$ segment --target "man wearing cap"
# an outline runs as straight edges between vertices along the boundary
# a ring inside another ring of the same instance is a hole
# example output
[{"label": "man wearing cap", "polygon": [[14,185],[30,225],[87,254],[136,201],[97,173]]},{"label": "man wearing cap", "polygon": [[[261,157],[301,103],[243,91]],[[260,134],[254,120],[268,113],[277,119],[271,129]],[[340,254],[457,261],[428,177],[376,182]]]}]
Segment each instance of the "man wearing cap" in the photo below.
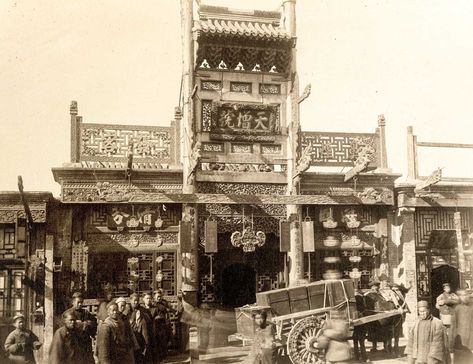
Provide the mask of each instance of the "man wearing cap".
[{"label": "man wearing cap", "polygon": [[379,278],[380,284],[380,288],[379,292],[384,299],[385,301],[389,301],[393,302],[396,308],[400,308],[400,304],[398,299],[396,295],[389,285],[388,278],[385,274],[382,274]]},{"label": "man wearing cap", "polygon": [[[380,282],[375,279],[368,284],[370,290],[364,294],[365,302],[366,309],[371,311],[375,310],[379,310],[379,305],[378,303],[381,297],[380,292],[379,294]],[[368,340],[372,343],[372,347],[371,352],[377,352],[378,333],[373,324],[372,329],[368,333]]]},{"label": "man wearing cap", "polygon": [[84,300],[82,294],[79,292],[75,292],[72,297],[72,307],[64,312],[69,312],[74,313],[76,319],[75,324],[78,331],[78,334],[81,347],[84,349],[84,353],[83,364],[94,364],[95,362],[93,355],[92,344],[92,339],[96,336],[97,323],[95,317],[88,311],[84,309],[82,305]]},{"label": "man wearing cap", "polygon": [[453,347],[453,341],[452,324],[455,306],[460,302],[459,297],[455,293],[451,292],[451,288],[450,283],[443,283],[443,293],[437,297],[436,302],[436,307],[440,313],[440,318],[447,330],[449,349],[451,351]]},{"label": "man wearing cap", "polygon": [[33,351],[39,349],[42,345],[36,335],[25,327],[26,325],[25,318],[23,314],[18,314],[13,318],[15,330],[10,333],[6,339],[4,347],[6,352],[9,354],[9,359],[11,363],[35,363]]},{"label": "man wearing cap", "polygon": [[408,340],[405,352],[408,355],[408,364],[444,364],[450,362],[446,333],[441,321],[431,315],[429,305],[427,301],[418,301],[418,317],[413,328],[409,332]]}]

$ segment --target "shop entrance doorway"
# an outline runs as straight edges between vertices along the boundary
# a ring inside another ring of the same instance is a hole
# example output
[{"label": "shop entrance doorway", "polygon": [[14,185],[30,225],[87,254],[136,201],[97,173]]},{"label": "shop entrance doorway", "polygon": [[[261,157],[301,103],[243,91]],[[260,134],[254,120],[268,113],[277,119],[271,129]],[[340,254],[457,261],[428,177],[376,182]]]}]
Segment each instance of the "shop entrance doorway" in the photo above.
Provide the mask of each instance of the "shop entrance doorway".
[{"label": "shop entrance doorway", "polygon": [[431,282],[432,302],[435,307],[436,298],[443,292],[443,283],[450,283],[452,292],[456,292],[459,288],[459,274],[458,269],[450,265],[446,264],[432,269],[431,274]]},{"label": "shop entrance doorway", "polygon": [[222,304],[225,306],[234,308],[243,306],[247,304],[253,304],[256,300],[256,271],[246,264],[236,263],[230,265],[223,270],[222,275]]}]

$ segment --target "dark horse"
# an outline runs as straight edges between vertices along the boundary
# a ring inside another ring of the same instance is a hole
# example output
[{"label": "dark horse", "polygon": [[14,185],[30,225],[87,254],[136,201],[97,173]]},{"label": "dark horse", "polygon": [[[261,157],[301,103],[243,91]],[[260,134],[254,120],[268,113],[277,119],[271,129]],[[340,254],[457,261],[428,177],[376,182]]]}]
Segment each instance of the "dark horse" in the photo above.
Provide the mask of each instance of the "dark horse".
[{"label": "dark horse", "polygon": [[[376,351],[377,342],[383,342],[384,350],[389,353],[393,353],[392,342],[393,337],[395,342],[394,349],[394,353],[397,354],[398,348],[399,338],[402,332],[403,315],[398,315],[366,324],[368,332],[368,340],[373,343],[373,351]],[[390,311],[397,308],[392,301],[387,301],[382,295],[375,292],[369,292],[364,297],[365,308],[364,315],[367,316],[386,311]]]}]

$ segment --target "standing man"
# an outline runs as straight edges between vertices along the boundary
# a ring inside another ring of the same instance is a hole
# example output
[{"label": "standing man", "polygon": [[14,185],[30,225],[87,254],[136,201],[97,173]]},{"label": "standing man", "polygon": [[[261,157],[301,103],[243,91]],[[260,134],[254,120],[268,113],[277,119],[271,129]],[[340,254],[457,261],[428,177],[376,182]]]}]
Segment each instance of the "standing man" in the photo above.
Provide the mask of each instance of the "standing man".
[{"label": "standing man", "polygon": [[63,326],[55,331],[49,353],[49,364],[80,364],[85,362],[83,360],[85,355],[84,349],[81,345],[78,329],[76,327],[76,316],[74,311],[64,311],[63,317],[62,315]]},{"label": "standing man", "polygon": [[92,347],[92,339],[96,336],[97,324],[95,317],[89,312],[83,308],[83,302],[84,300],[82,294],[79,292],[75,292],[72,297],[72,307],[64,312],[73,313],[76,318],[75,324],[78,331],[79,338],[80,344],[83,349],[84,354],[84,358],[82,359],[84,364],[95,364]]},{"label": "standing man", "polygon": [[38,337],[32,332],[26,328],[26,324],[24,315],[18,314],[13,318],[15,330],[10,333],[6,339],[4,347],[6,352],[9,354],[9,359],[11,363],[25,363],[32,364],[36,363],[34,357],[33,350],[39,349],[42,345],[39,341]]},{"label": "standing man", "polygon": [[123,322],[119,317],[118,307],[116,303],[110,303],[107,309],[108,315],[107,317],[98,328],[97,339],[97,354],[100,364],[134,364],[134,357],[129,355],[129,349],[132,345],[131,338],[126,336],[125,326]]},{"label": "standing man", "polygon": [[139,299],[139,294],[133,293],[130,297],[130,302],[132,311],[129,318],[131,327],[136,339],[139,348],[135,352],[135,363],[144,363],[149,364],[153,363],[152,350],[152,346],[153,340],[151,327],[152,323],[151,318],[147,312],[140,306]]},{"label": "standing man", "polygon": [[169,311],[174,311],[169,302],[163,298],[163,291],[164,290],[160,289],[155,292],[154,300],[155,298],[155,305],[153,314],[154,324],[154,330],[156,334],[157,350],[157,363],[158,363],[165,359],[167,355],[168,347],[168,343],[172,333],[170,324],[169,315]]},{"label": "standing man", "polygon": [[116,302],[118,310],[118,318],[123,322],[124,326],[125,335],[129,340],[129,344],[127,349],[129,361],[133,363],[135,362],[134,357],[134,352],[139,349],[139,346],[132,329],[129,320],[130,310],[126,301],[125,297],[118,297],[115,302]]},{"label": "standing man", "polygon": [[453,349],[453,334],[452,329],[453,317],[456,305],[460,303],[460,299],[455,293],[451,292],[451,288],[450,283],[443,283],[443,293],[437,297],[436,302],[436,307],[440,313],[440,318],[442,322],[446,328],[448,337],[449,350],[452,351]]},{"label": "standing man", "polygon": [[441,321],[431,315],[428,301],[418,301],[418,317],[413,328],[409,332],[408,340],[405,352],[408,355],[408,364],[445,364],[450,363],[450,357],[445,329]]},{"label": "standing man", "polygon": [[[376,279],[369,283],[370,290],[364,294],[365,307],[367,311],[379,310],[379,301],[381,296],[379,292],[380,286],[380,282]],[[377,323],[370,325],[370,329],[368,332],[368,339],[372,344],[371,352],[375,352],[378,351],[377,346],[378,333],[376,329],[378,324]]]}]

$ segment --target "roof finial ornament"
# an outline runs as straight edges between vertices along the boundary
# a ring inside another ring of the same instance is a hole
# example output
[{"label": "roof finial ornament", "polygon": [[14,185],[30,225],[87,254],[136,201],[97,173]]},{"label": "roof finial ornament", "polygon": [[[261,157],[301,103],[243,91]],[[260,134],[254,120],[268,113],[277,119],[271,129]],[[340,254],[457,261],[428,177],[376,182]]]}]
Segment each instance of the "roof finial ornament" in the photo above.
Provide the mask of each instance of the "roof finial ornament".
[{"label": "roof finial ornament", "polygon": [[71,101],[70,110],[70,114],[73,115],[77,115],[78,113],[78,108],[77,101],[73,101],[75,100]]}]

